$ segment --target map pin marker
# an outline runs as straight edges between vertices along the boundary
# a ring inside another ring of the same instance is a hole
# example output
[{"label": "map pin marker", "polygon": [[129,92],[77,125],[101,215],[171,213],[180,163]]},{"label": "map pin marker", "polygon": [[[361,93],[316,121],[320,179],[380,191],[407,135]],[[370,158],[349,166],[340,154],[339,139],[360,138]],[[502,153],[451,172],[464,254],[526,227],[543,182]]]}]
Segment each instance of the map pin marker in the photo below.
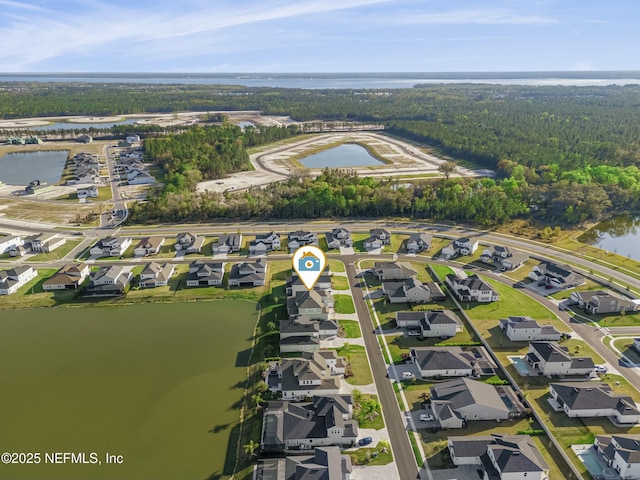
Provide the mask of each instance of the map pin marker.
[{"label": "map pin marker", "polygon": [[308,290],[312,290],[315,284],[322,274],[327,263],[325,253],[318,247],[309,245],[298,248],[294,253],[292,258],[293,268]]}]

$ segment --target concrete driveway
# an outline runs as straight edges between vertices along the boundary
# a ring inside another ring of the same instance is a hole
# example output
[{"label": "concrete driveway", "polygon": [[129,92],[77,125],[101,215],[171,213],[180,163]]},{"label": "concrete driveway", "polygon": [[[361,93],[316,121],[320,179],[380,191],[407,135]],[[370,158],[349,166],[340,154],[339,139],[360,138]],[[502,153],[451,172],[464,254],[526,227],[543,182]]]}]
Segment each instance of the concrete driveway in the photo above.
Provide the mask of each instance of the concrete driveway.
[{"label": "concrete driveway", "polygon": [[354,466],[350,478],[352,480],[400,480],[395,462],[389,463],[391,464],[380,466]]},{"label": "concrete driveway", "polygon": [[452,469],[431,470],[433,480],[473,480],[482,479],[483,477],[478,474],[478,470],[481,466],[471,465],[461,465]]}]

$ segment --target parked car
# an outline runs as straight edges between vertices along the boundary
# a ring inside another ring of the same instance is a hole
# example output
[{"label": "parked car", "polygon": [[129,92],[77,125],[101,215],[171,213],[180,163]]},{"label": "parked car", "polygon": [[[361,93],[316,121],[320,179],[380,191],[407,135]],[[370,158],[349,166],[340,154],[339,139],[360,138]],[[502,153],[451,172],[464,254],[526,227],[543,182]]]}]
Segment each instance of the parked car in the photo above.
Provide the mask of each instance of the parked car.
[{"label": "parked car", "polygon": [[364,438],[363,438],[358,441],[358,445],[363,446],[365,446],[371,444],[373,440],[372,437],[366,437]]},{"label": "parked car", "polygon": [[410,372],[403,372],[402,375],[403,378],[406,379],[410,379],[414,378],[414,374]]},{"label": "parked car", "polygon": [[608,371],[608,367],[607,367],[604,365],[596,365],[595,367],[595,371],[598,373],[605,373]]},{"label": "parked car", "polygon": [[427,414],[422,414],[419,416],[419,420],[422,421],[428,422],[429,421],[433,421],[434,419],[435,418],[431,415]]},{"label": "parked car", "polygon": [[542,281],[538,283],[538,286],[543,286],[546,284],[544,283],[546,282]]},{"label": "parked car", "polygon": [[554,288],[552,285],[546,285],[545,288],[546,289],[548,290]]}]

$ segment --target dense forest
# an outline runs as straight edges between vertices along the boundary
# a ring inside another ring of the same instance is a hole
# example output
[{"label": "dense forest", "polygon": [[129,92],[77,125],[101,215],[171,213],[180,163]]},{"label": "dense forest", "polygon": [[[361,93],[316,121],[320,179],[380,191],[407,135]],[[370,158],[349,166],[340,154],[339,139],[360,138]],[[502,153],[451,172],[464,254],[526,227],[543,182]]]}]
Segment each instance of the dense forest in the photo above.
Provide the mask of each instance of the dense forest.
[{"label": "dense forest", "polygon": [[[230,110],[260,110],[267,114],[289,115],[296,120],[354,121],[383,123],[387,132],[436,147],[453,156],[498,171],[496,180],[440,180],[415,184],[404,189],[391,182],[359,178],[350,173],[326,173],[316,179],[300,177],[266,189],[231,195],[195,194],[195,185],[200,179],[215,178],[250,167],[244,148],[296,135],[296,128],[249,129],[245,132],[228,125],[200,128],[147,140],[148,154],[166,173],[166,187],[151,195],[149,202],[133,209],[137,221],[190,219],[199,220],[222,217],[291,217],[412,215],[422,217],[492,224],[523,216],[532,216],[543,222],[573,224],[601,217],[611,211],[637,211],[640,199],[640,86],[574,87],[550,87],[460,84],[419,86],[410,89],[346,90],[310,90],[208,85],[154,85],[124,84],[96,85],[9,83],[0,85],[0,115],[4,118],[73,114],[110,115],[147,112]],[[121,133],[130,126],[119,126],[113,133]]]}]

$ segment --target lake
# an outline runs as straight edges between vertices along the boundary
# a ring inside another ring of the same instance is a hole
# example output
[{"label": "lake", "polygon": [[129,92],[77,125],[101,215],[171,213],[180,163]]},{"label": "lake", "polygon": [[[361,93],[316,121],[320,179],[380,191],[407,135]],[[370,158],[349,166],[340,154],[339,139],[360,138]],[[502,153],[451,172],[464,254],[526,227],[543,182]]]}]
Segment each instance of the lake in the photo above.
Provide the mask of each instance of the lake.
[{"label": "lake", "polygon": [[624,256],[628,256],[636,260],[640,261],[640,216],[621,216],[613,219],[602,222],[592,228],[584,234],[580,236],[579,241]]},{"label": "lake", "polygon": [[343,144],[336,147],[311,155],[300,160],[301,164],[308,168],[313,168],[317,169],[326,168],[337,168],[384,165],[384,163],[375,158],[362,146],[355,144]]},{"label": "lake", "polygon": [[66,161],[69,151],[65,150],[57,151],[15,152],[6,154],[0,157],[0,180],[7,184],[14,185],[28,185],[30,181],[38,179],[49,184],[55,184],[60,180]]},{"label": "lake", "polygon": [[[253,328],[257,319],[256,303],[237,300],[226,301],[136,305],[112,307],[55,308],[0,311],[0,422],[0,452],[95,452],[102,461],[102,465],[45,464],[16,466],[0,465],[0,477],[14,479],[82,480],[145,479],[168,480],[227,478],[230,472],[223,469],[228,455],[232,469],[236,445],[228,452],[230,434],[236,433]],[[103,459],[106,453],[124,456],[124,464],[108,466]]]}]

